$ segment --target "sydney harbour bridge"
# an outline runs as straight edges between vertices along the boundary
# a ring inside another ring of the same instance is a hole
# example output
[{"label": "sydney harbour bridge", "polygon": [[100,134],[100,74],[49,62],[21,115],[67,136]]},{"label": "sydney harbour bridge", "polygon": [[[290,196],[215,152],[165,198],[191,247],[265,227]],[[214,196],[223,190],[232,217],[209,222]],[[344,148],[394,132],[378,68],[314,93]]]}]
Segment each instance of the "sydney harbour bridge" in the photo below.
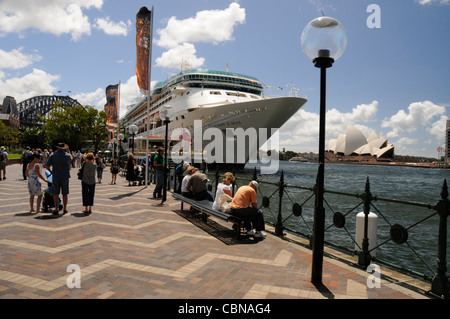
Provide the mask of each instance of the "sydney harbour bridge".
[{"label": "sydney harbour bridge", "polygon": [[72,107],[81,104],[68,96],[44,95],[30,98],[17,104],[17,110],[19,117],[21,126],[26,126],[41,125],[44,123],[42,119],[39,118],[39,116],[44,117],[52,108],[55,104],[60,103],[64,107]]}]

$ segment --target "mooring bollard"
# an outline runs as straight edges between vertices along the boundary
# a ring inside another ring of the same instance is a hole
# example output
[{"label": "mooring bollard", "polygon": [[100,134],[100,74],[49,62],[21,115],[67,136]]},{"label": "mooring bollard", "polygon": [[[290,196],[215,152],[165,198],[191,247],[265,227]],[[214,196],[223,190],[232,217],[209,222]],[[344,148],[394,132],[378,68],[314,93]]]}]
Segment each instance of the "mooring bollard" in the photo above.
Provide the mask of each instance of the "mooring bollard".
[{"label": "mooring bollard", "polygon": [[450,299],[449,288],[449,283],[447,275],[446,277],[447,265],[446,257],[447,241],[447,219],[449,215],[450,209],[450,202],[448,198],[448,190],[446,178],[442,187],[441,194],[441,199],[436,206],[436,210],[438,213],[440,218],[439,225],[438,257],[437,264],[437,274],[433,279],[431,289],[431,293],[432,293],[440,297],[444,297],[446,299]]}]

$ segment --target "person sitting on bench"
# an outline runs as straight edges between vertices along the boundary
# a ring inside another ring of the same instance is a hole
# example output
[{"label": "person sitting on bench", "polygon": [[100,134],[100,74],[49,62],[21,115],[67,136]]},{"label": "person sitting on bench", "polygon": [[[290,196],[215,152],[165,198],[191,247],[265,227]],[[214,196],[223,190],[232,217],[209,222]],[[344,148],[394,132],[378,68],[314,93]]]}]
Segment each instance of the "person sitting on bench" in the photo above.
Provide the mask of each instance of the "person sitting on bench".
[{"label": "person sitting on bench", "polygon": [[199,170],[198,169],[192,166],[189,166],[186,170],[186,177],[185,175],[181,183],[181,194],[185,197],[189,198],[193,198],[193,195],[186,187],[187,182],[193,173],[194,169],[197,170]]},{"label": "person sitting on bench", "polygon": [[213,202],[214,200],[212,196],[207,190],[207,182],[208,180],[206,175],[202,173],[196,168],[192,171],[192,174],[186,184],[186,189],[192,192],[193,196],[194,199],[199,201],[204,200],[208,200]]},{"label": "person sitting on bench", "polygon": [[[244,227],[247,231],[247,235],[253,235],[258,238],[264,238],[267,236],[260,231],[265,230],[265,226],[264,217],[261,211],[257,208],[257,204],[256,191],[258,187],[258,183],[255,181],[251,181],[249,185],[240,187],[236,193],[231,203],[231,215],[242,218],[244,221]],[[256,231],[253,230],[253,226]]]}]

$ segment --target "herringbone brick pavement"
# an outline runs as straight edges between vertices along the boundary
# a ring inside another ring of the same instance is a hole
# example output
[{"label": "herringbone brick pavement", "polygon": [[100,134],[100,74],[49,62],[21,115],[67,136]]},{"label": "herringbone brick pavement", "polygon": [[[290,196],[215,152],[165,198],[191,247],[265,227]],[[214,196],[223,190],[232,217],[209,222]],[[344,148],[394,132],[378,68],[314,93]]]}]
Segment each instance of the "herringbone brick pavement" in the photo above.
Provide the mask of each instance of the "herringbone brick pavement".
[{"label": "herringbone brick pavement", "polygon": [[96,185],[94,206],[92,215],[86,216],[82,213],[80,181],[76,177],[76,168],[71,173],[69,203],[69,213],[55,217],[49,214],[29,214],[27,182],[21,179],[21,165],[7,166],[7,179],[0,182],[0,298],[15,298],[125,299],[134,298],[169,299],[312,299],[332,298],[337,299],[395,299],[426,298],[421,289],[416,289],[411,278],[396,279],[382,270],[379,288],[369,288],[367,283],[371,274],[343,262],[339,256],[324,258],[323,287],[316,287],[310,283],[311,267],[311,251],[300,244],[294,243],[295,238],[284,240],[275,236],[269,230],[266,240],[258,241],[244,238],[240,243],[232,239],[231,225],[212,219],[211,223],[219,232],[212,234],[193,219],[179,212],[180,204],[169,194],[166,204],[151,198],[154,185],[130,187],[123,177],[119,177],[117,185],[110,185],[110,176],[108,168],[104,173],[103,183]]}]

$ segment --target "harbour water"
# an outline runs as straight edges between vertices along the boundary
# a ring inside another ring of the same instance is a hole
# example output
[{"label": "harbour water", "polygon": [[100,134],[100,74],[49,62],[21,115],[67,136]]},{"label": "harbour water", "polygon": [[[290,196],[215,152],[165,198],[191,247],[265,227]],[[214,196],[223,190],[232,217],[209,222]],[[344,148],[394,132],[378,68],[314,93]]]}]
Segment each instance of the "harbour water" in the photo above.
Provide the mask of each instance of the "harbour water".
[{"label": "harbour water", "polygon": [[[405,270],[424,275],[427,280],[433,277],[436,270],[436,263],[438,248],[439,217],[435,210],[428,208],[423,205],[411,205],[383,200],[385,199],[415,203],[435,205],[439,200],[444,179],[450,180],[450,170],[434,168],[424,168],[401,166],[375,165],[329,164],[325,165],[325,191],[326,226],[325,241],[331,244],[342,247],[350,253],[359,250],[355,243],[356,215],[363,211],[362,200],[355,195],[364,193],[367,178],[369,179],[371,192],[377,199],[372,202],[371,211],[378,215],[376,260],[397,265]],[[308,188],[314,187],[318,168],[317,163],[306,163],[281,161],[278,173],[273,175],[257,175],[261,185],[258,194],[258,202],[262,203],[263,195],[270,199],[270,207],[262,208],[267,223],[276,224],[279,207],[279,194],[276,184],[280,181],[281,171],[284,171],[284,181],[287,185],[283,194],[282,207],[282,216],[283,226],[289,231],[293,231],[308,237],[312,234],[314,207],[314,197]],[[394,243],[390,237],[390,229],[393,224],[399,224],[408,230],[408,240],[401,244]],[[246,185],[252,178],[254,165],[247,164],[245,171],[237,174],[237,186]],[[333,216],[337,211],[345,215],[345,227],[339,228],[333,226]],[[302,206],[302,213],[300,217],[293,216],[292,209],[295,202]],[[214,181],[214,172],[210,171],[208,176]],[[333,192],[342,192],[353,196],[338,195]],[[447,250],[447,260],[450,260],[450,254]]]}]

